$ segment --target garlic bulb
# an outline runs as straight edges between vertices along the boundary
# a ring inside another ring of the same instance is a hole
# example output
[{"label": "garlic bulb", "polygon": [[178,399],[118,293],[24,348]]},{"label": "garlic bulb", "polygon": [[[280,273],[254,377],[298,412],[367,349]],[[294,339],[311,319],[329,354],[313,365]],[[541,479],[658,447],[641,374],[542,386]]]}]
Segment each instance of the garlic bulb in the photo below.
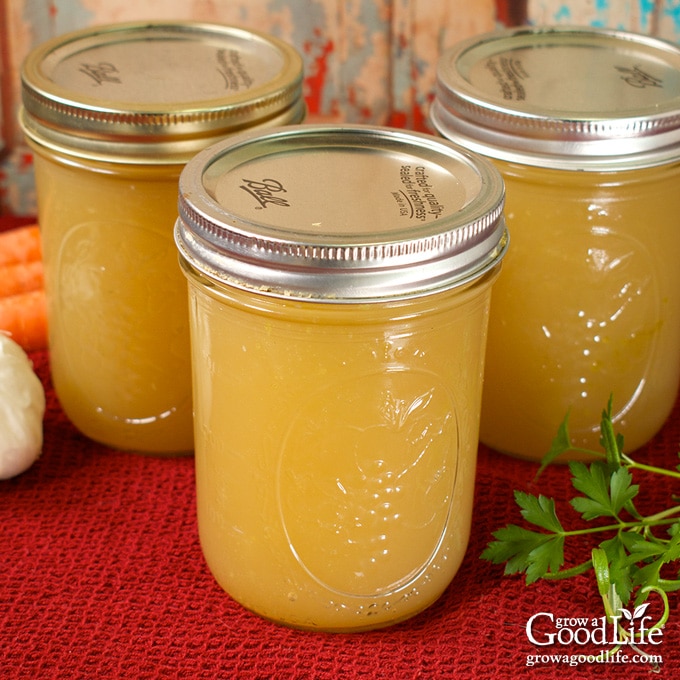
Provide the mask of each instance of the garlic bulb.
[{"label": "garlic bulb", "polygon": [[42,384],[33,370],[30,360],[21,347],[5,334],[0,331],[0,479],[9,479],[27,470],[41,454],[43,439],[43,418],[45,410],[45,396]]}]

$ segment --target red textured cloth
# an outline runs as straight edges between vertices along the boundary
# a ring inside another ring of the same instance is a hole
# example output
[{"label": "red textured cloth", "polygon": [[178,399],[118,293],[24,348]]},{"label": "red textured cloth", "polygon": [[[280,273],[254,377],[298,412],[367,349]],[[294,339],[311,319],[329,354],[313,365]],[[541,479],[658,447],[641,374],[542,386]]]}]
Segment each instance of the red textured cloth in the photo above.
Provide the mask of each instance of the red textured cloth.
[{"label": "red textured cloth", "polygon": [[[352,634],[326,634],[292,630],[263,620],[241,608],[216,585],[203,560],[196,532],[193,458],[161,459],[114,451],[88,441],[65,419],[50,384],[47,352],[35,352],[31,356],[48,395],[43,456],[27,473],[0,483],[0,676],[3,680],[64,678],[69,680],[179,678],[186,680],[241,678],[566,678],[680,678],[680,612],[677,595],[671,595],[671,614],[657,651],[664,659],[658,675],[645,665],[543,663],[527,668],[528,655],[577,655],[583,650],[576,644],[538,648],[528,640],[524,626],[533,613],[548,612],[557,617],[600,617],[603,609],[591,576],[525,587],[520,577],[503,577],[502,569],[478,559],[493,530],[521,520],[513,498],[513,489],[538,490],[530,483],[537,466],[505,457],[480,447],[474,523],[467,556],[454,582],[435,605],[407,622],[375,632]],[[676,465],[680,436],[680,402],[664,430],[636,457],[670,467]],[[572,518],[565,501],[573,495],[567,467],[553,466],[541,478],[540,491],[555,498],[561,516]],[[642,505],[667,504],[680,485],[664,482],[647,491]],[[578,548],[586,556],[590,547],[585,543]]]}]

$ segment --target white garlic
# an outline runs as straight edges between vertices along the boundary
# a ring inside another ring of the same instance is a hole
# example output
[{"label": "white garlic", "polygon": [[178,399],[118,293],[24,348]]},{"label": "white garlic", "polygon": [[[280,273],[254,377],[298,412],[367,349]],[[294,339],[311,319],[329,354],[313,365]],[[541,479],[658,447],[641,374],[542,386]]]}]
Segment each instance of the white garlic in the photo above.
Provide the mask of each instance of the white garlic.
[{"label": "white garlic", "polygon": [[45,409],[45,395],[42,384],[35,373],[28,357],[21,347],[5,334],[0,331],[0,479],[8,479],[18,475],[28,469],[37,459],[41,453],[43,440],[43,420]]}]

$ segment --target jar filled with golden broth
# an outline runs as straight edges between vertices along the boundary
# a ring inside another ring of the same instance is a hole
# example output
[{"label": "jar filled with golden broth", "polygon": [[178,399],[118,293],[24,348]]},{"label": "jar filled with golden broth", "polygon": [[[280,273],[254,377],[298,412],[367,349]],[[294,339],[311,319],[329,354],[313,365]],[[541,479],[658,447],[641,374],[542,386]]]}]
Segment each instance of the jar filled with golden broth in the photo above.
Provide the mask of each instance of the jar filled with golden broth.
[{"label": "jar filled with golden broth", "polygon": [[490,320],[481,429],[481,441],[498,450],[533,460],[544,456],[568,411],[573,447],[599,450],[600,418],[611,396],[614,428],[623,434],[626,451],[641,447],[659,430],[672,409],[677,394],[680,368],[680,50],[675,45],[643,36],[606,29],[541,27],[504,30],[463,42],[441,56],[431,122],[442,135],[492,159],[504,177],[507,192],[506,217],[514,242],[495,290]]},{"label": "jar filled with golden broth", "polygon": [[304,125],[231,138],[197,155],[182,171],[176,241],[189,289],[194,387],[198,524],[203,553],[217,581],[235,600],[263,617],[294,627],[332,631],[375,629],[411,617],[435,601],[453,579],[466,551],[472,510],[484,352],[490,295],[506,246],[502,179],[492,165],[436,137],[383,128]]},{"label": "jar filled with golden broth", "polygon": [[56,393],[68,417],[87,436],[114,448],[167,455],[193,450],[190,359],[186,283],[179,268],[172,233],[176,215],[178,177],[185,163],[200,150],[235,131],[301,122],[306,112],[302,94],[302,59],[294,48],[272,37],[224,25],[186,22],[116,24],[67,34],[36,47],[22,66],[23,104],[20,120],[34,155],[37,196],[45,265],[51,367]]}]

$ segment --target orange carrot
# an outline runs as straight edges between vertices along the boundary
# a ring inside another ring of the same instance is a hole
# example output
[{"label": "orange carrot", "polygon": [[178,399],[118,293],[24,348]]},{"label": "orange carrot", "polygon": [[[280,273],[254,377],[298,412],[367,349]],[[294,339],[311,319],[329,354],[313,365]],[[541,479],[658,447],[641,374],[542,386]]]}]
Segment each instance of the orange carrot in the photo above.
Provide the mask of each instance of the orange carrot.
[{"label": "orange carrot", "polygon": [[27,352],[47,348],[47,328],[45,294],[43,288],[33,291],[0,298],[0,332],[5,332]]},{"label": "orange carrot", "polygon": [[33,261],[41,259],[41,244],[39,228],[37,224],[32,224],[21,227],[17,227],[0,233],[0,266]]},{"label": "orange carrot", "polygon": [[0,298],[14,295],[39,289],[44,287],[44,282],[43,265],[41,259],[29,262],[19,263],[4,266],[0,266]]}]

